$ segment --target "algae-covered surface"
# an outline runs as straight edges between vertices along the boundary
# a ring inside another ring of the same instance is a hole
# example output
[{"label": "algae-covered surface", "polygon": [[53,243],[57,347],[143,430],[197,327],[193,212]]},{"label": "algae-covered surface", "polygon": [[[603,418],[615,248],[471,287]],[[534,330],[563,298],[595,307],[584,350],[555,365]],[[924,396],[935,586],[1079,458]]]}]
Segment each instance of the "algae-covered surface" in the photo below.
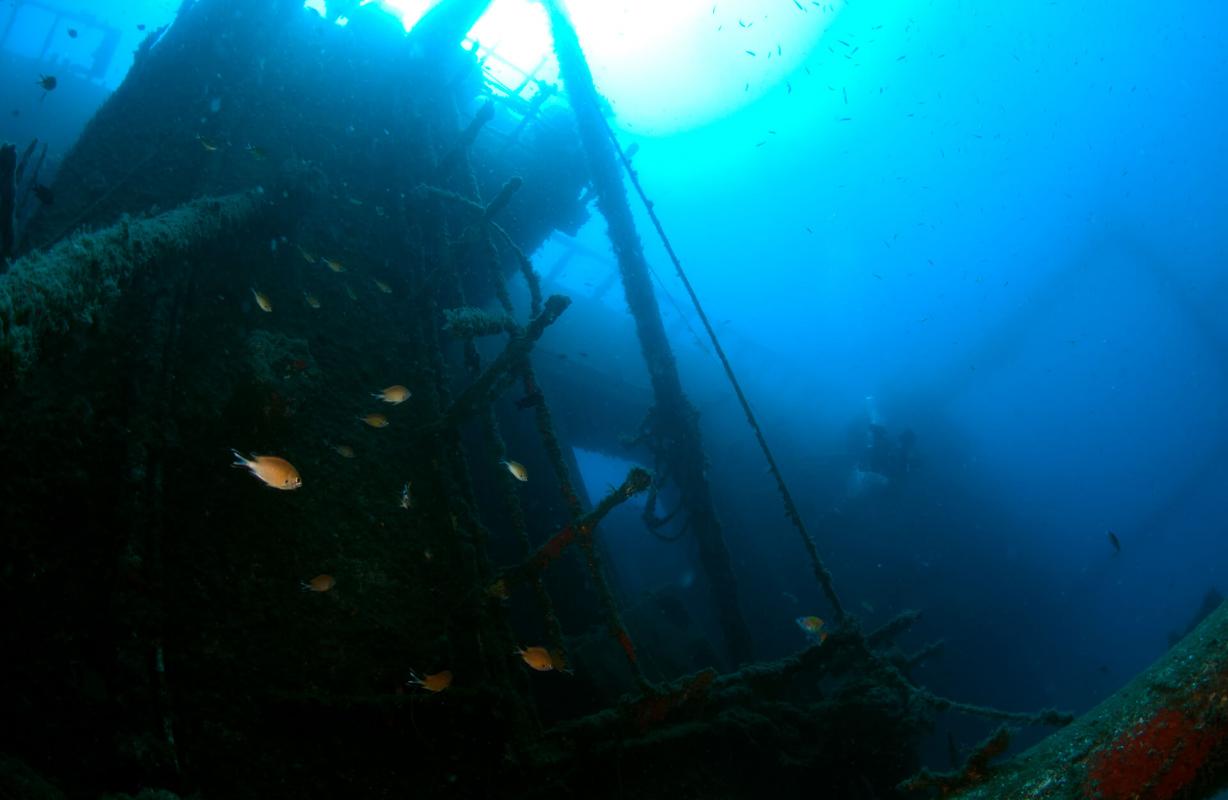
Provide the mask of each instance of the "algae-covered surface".
[{"label": "algae-covered surface", "polygon": [[140,269],[168,268],[214,238],[236,233],[265,202],[258,191],[219,198],[203,198],[154,217],[122,220],[113,226],[97,232],[75,234],[46,252],[35,252],[16,261],[0,278],[0,382],[10,383],[34,366],[44,339],[76,329],[89,329],[109,306],[117,301]]},{"label": "algae-covered surface", "polygon": [[1120,691],[1070,725],[1019,756],[978,776],[972,787],[942,796],[981,800],[1109,800],[1207,797],[1228,782],[1228,734],[1228,605],[1223,605],[1156,663]]}]

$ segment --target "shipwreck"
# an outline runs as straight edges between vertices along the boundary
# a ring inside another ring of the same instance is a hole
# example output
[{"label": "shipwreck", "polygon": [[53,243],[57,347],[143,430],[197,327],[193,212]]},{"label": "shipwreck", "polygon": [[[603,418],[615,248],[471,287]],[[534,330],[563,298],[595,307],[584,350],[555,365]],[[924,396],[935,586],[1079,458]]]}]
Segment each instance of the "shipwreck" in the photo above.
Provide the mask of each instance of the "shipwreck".
[{"label": "shipwreck", "polygon": [[[9,469],[2,484],[4,737],[0,744],[0,795],[16,797],[705,797],[780,797],[1205,798],[1228,779],[1228,611],[1221,607],[1132,685],[1078,721],[1059,711],[1009,712],[933,695],[909,676],[940,644],[905,653],[896,643],[915,611],[868,631],[840,601],[838,577],[821,560],[822,531],[809,531],[729,369],[828,610],[830,635],[784,660],[758,661],[727,547],[695,411],[675,364],[631,208],[644,197],[628,155],[620,148],[563,9],[547,2],[563,85],[493,86],[482,71],[483,50],[461,44],[486,2],[444,0],[411,31],[373,14],[341,28],[291,0],[186,1],[170,28],[151,32],[127,78],[91,121],[55,175],[56,204],[18,209],[46,151],[12,144],[2,153],[5,269],[0,276],[0,452]],[[554,324],[568,315],[609,313],[554,290],[550,269],[529,257],[554,231],[574,231],[594,213],[608,224],[612,286],[622,285],[651,389],[608,392],[604,405],[589,401],[607,376],[599,366],[535,357]],[[635,495],[650,498],[647,525],[685,519],[722,640],[668,649],[691,634],[667,615],[634,621],[605,557],[602,519]],[[922,772],[917,747],[940,710],[1062,729],[1023,755],[1001,763],[1005,727],[950,773]],[[576,445],[629,453],[641,464],[601,496],[587,496],[570,447]],[[303,476],[296,491],[275,492],[229,468],[230,448],[285,456]],[[382,405],[370,392],[404,383],[408,401]],[[668,482],[678,507],[657,513],[656,497]],[[517,653],[538,645],[540,676]]]}]

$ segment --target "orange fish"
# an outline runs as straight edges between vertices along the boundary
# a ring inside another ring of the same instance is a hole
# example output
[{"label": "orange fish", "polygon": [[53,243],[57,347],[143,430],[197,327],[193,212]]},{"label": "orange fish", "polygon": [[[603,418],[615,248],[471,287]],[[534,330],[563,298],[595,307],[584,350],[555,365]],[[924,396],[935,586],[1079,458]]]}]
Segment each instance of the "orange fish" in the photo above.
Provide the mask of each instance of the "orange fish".
[{"label": "orange fish", "polygon": [[374,428],[383,428],[390,424],[388,419],[382,414],[374,413],[356,418]]},{"label": "orange fish", "polygon": [[283,490],[293,490],[301,487],[302,481],[297,469],[285,459],[273,456],[258,456],[253,454],[251,459],[244,458],[237,450],[231,450],[237,460],[233,466],[244,466],[256,477],[272,488]]},{"label": "orange fish", "polygon": [[411,680],[407,684],[419,686],[431,692],[437,693],[449,688],[452,683],[453,676],[450,670],[445,670],[437,673],[419,676],[411,671]]},{"label": "orange fish", "polygon": [[518,649],[513,653],[521,656],[525,663],[537,671],[549,671],[553,670],[555,666],[554,661],[550,653],[546,648],[538,646],[533,646],[528,648]]},{"label": "orange fish", "polygon": [[312,579],[308,582],[301,582],[301,589],[304,591],[309,591],[321,593],[326,592],[335,586],[336,582],[333,576],[326,574],[321,574]]},{"label": "orange fish", "polygon": [[409,389],[401,385],[392,385],[376,393],[372,393],[372,396],[382,400],[387,403],[395,405],[402,403],[411,397],[411,393]]}]

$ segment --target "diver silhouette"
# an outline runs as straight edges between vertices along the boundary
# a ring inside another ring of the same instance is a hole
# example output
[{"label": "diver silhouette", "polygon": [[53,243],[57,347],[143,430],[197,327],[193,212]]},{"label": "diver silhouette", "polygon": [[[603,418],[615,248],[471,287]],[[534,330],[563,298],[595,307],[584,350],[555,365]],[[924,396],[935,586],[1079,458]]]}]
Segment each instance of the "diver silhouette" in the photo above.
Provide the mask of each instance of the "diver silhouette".
[{"label": "diver silhouette", "polygon": [[867,398],[867,409],[868,421],[862,429],[854,428],[850,441],[852,452],[853,468],[849,483],[849,496],[860,496],[897,490],[916,469],[916,434],[910,429],[905,429],[894,438],[880,421],[873,398]]}]

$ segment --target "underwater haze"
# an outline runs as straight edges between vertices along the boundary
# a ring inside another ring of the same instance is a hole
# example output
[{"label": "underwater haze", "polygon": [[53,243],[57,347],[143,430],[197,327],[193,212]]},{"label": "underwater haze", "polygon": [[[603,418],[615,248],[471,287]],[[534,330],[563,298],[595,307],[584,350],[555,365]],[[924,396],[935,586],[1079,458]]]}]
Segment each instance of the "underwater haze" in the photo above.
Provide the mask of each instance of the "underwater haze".
[{"label": "underwater haze", "polygon": [[[655,3],[567,0],[612,132],[647,199],[622,175],[682,386],[697,413],[711,492],[756,660],[783,659],[823,641],[804,619],[836,620],[712,337],[714,333],[845,606],[868,631],[913,608],[924,615],[900,640],[910,652],[943,641],[909,676],[936,695],[1021,712],[1054,707],[1082,715],[1124,687],[1218,605],[1228,580],[1228,6],[1218,0],[1022,2],[959,0],[659,0]],[[296,230],[262,226],[253,258],[331,255],[362,276],[358,252],[430,229],[412,220],[383,240],[336,221],[357,209],[379,217],[414,191],[376,186],[414,172],[388,165],[452,142],[438,131],[401,142],[392,119],[422,120],[430,89],[388,90],[409,58],[396,49],[435,3],[310,1],[283,38],[309,35],[313,63],[270,90],[263,73],[190,75],[193,114],[133,120],[133,135],[193,151],[250,152],[232,182],[220,166],[199,170],[218,196],[257,183],[262,194],[294,158],[333,179],[363,158],[371,172],[329,183],[333,205]],[[570,296],[574,306],[544,333],[533,355],[589,508],[621,486],[631,467],[662,468],[612,422],[651,397],[659,375],[647,369],[605,220],[590,184],[569,174],[557,188],[588,215],[571,227],[513,204],[546,293]],[[39,215],[76,201],[69,154],[171,34],[195,3],[47,0],[1,0],[0,141],[49,143]],[[405,326],[420,313],[383,304],[437,289],[432,278],[407,278],[411,256],[374,259],[377,289],[333,328],[276,327],[285,307],[272,271],[216,289],[222,254],[198,300],[312,344],[335,369],[406,392],[379,404],[380,427],[427,404],[428,382],[447,372],[454,391],[500,357],[501,344],[446,351],[449,361],[413,367],[363,340],[363,331]],[[625,609],[662,608],[694,625],[706,646],[656,681],[705,667],[738,668],[702,541],[679,516],[649,530],[643,520],[686,503],[668,482],[611,510],[600,531],[613,596]],[[510,103],[534,98],[515,82],[529,72],[553,93],[535,112],[571,120],[542,3],[495,0],[463,44],[483,65],[452,81],[470,93],[445,105],[463,129],[483,101],[468,79]],[[345,558],[359,558],[345,527],[388,519],[352,494],[335,523],[318,508],[294,511],[296,523],[336,524],[337,566],[301,567],[298,539],[285,535],[304,583],[285,603],[348,591]],[[422,478],[440,459],[379,449],[389,490],[415,502],[481,506],[508,477],[478,476],[474,492]],[[276,427],[235,423],[240,400],[224,398],[213,416],[256,441],[211,441],[210,512],[235,523],[266,495],[225,493],[230,449],[280,448]],[[249,86],[294,97],[285,113],[311,131],[310,143],[238,137],[222,124]],[[492,514],[471,541],[492,537],[495,567],[521,557],[515,519],[527,514],[535,549],[564,521],[563,506],[525,495],[524,509]],[[943,769],[994,729],[987,720],[948,713],[918,738],[918,764]],[[586,576],[552,591],[566,637],[605,633],[602,582]],[[600,706],[637,686],[597,677],[601,702],[533,690],[535,726]],[[279,451],[303,467],[300,495],[315,490],[340,443],[335,430],[311,431],[318,456]],[[509,450],[490,462],[531,487],[547,464]],[[218,559],[239,576],[273,567],[243,551],[236,535]],[[286,284],[294,306],[332,303],[319,276]],[[118,181],[98,179],[98,191],[63,231],[88,223]],[[425,659],[382,668],[430,692]],[[500,313],[498,288],[476,301],[470,272],[455,280],[486,313]],[[512,301],[523,311],[533,301],[521,272],[507,269]],[[133,213],[166,211],[174,201],[133,191]],[[459,663],[463,628],[478,612],[438,634]],[[347,671],[341,663],[301,680],[306,695]],[[503,440],[483,429],[455,435],[456,448]],[[499,407],[502,422],[537,402],[527,380],[524,399]],[[350,83],[297,86],[295,80],[323,81],[343,61]],[[650,623],[628,610],[628,629],[651,642]],[[292,352],[293,371],[316,375],[316,359]],[[511,627],[539,611],[527,601],[513,607]],[[384,356],[405,375],[357,366]],[[210,56],[226,62],[233,41],[219,36]],[[425,637],[392,653],[407,659],[427,649]],[[271,486],[266,468],[240,455],[241,465]],[[310,115],[335,106],[354,116],[316,120]],[[229,596],[226,614],[242,621],[242,599]],[[1048,731],[1021,731],[1014,753]],[[195,489],[200,473],[186,466],[177,478]],[[283,34],[266,30],[272,64]],[[280,607],[260,607],[273,631]],[[186,171],[161,173],[169,191]],[[362,581],[397,581],[371,568]],[[541,157],[521,172],[553,166]]]},{"label": "underwater haze", "polygon": [[[700,127],[653,138],[624,131],[623,144],[639,143],[635,165],[762,421],[796,495],[856,610],[879,622],[907,605],[925,609],[925,633],[946,638],[944,655],[923,666],[924,682],[937,690],[1004,706],[1089,708],[1165,651],[1212,590],[1224,591],[1228,558],[1228,341],[1225,215],[1228,211],[1228,119],[1218,98],[1228,69],[1224,6],[1211,2],[994,4],[951,2],[846,3],[796,71],[747,106]],[[711,470],[740,491],[730,535],[763,641],[789,647],[793,616],[822,606],[750,433],[663,252],[652,255],[663,290],[678,299],[683,318],[671,329],[711,442],[729,443],[713,453]],[[895,492],[850,486],[860,452],[848,444],[850,427],[863,431],[873,417],[892,435],[914,431],[917,463]],[[718,1],[704,34],[737,49],[743,30]],[[785,34],[798,10],[783,2],[744,19]],[[733,80],[724,91],[741,94],[745,83]],[[581,234],[600,242],[597,222]]]}]

